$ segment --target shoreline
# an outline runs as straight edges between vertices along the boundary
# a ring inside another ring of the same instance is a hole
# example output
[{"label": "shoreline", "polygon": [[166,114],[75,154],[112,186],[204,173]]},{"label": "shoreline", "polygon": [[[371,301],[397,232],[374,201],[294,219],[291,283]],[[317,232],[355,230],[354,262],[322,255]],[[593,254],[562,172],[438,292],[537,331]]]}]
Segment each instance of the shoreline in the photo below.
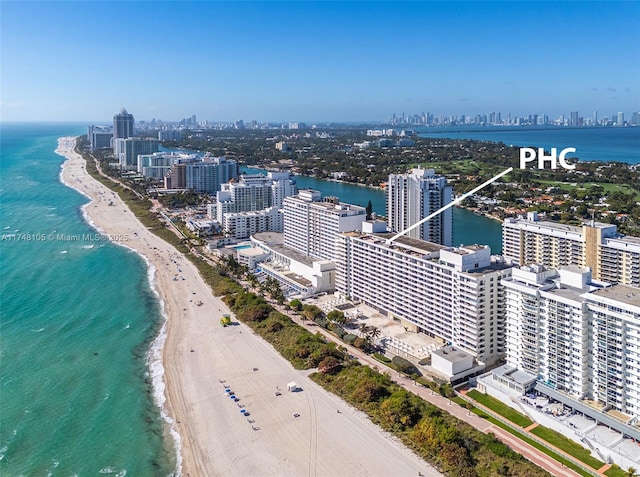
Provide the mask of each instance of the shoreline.
[{"label": "shoreline", "polygon": [[[217,322],[220,314],[230,312],[219,298],[214,296],[192,263],[171,246],[145,228],[116,194],[88,174],[84,159],[74,151],[75,138],[60,138],[56,152],[66,158],[61,171],[61,181],[91,199],[84,207],[90,225],[111,237],[123,238],[114,242],[133,250],[145,259],[151,288],[157,295],[164,321],[148,352],[149,374],[154,382],[154,397],[169,431],[175,430],[174,442],[177,462],[176,475],[296,476],[301,475],[328,476],[349,474],[354,477],[422,474],[426,476],[440,475],[436,470],[375,425],[364,415],[308,379],[309,372],[296,370],[267,343],[242,324],[223,328]],[[302,388],[302,392],[274,394],[275,388],[284,389],[293,380]],[[228,399],[224,386],[230,386],[241,401],[236,403]],[[251,419],[240,413],[241,409],[250,410]]]}]

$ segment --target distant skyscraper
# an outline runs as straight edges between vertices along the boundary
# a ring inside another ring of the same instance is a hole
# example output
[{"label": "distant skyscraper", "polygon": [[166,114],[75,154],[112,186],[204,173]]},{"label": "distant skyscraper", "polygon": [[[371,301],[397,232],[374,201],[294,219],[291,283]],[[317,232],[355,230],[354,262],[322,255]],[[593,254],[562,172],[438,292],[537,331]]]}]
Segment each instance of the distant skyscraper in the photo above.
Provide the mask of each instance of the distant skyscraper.
[{"label": "distant skyscraper", "polygon": [[617,115],[616,125],[619,126],[623,126],[624,124],[624,113],[622,112],[618,112]]},{"label": "distant skyscraper", "polygon": [[113,122],[114,122],[113,129],[113,146],[115,151],[116,144],[118,139],[126,139],[134,136],[134,124],[135,124],[133,115],[127,112],[125,108],[122,108],[119,114],[114,115]]},{"label": "distant skyscraper", "polygon": [[[388,181],[387,194],[387,214],[389,227],[396,232],[401,232],[452,201],[452,188],[446,184],[446,178],[442,176],[436,176],[433,170],[417,168],[406,174],[391,174]],[[452,245],[452,210],[448,209],[407,234],[408,236],[448,246]]]},{"label": "distant skyscraper", "polygon": [[593,124],[596,125],[598,124],[598,113],[599,112],[595,111],[593,113]]},{"label": "distant skyscraper", "polygon": [[578,124],[578,112],[576,111],[572,111],[570,114],[570,126],[577,126]]}]

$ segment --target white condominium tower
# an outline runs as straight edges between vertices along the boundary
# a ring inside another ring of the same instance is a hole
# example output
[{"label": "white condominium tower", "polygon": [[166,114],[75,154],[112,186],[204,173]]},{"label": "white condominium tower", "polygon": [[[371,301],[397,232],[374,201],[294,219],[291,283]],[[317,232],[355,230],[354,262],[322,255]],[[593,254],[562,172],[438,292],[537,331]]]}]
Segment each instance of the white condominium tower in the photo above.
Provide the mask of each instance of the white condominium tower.
[{"label": "white condominium tower", "polygon": [[[405,327],[443,340],[471,354],[483,363],[492,364],[504,355],[504,321],[501,279],[509,275],[512,269],[502,262],[492,260],[489,246],[474,246],[453,248],[403,236],[390,244],[386,242],[393,234],[386,233],[351,233],[341,234],[336,244],[336,290],[343,295],[363,302],[392,318],[400,320]],[[366,223],[365,230],[375,230]]]},{"label": "white condominium tower", "polygon": [[513,269],[511,277],[505,278],[507,363],[533,375],[541,382],[553,389],[564,392],[577,399],[589,398],[634,417],[640,417],[640,289],[619,284],[613,286],[591,280],[591,272],[585,268],[570,266],[554,270],[538,264]]},{"label": "white condominium tower", "polygon": [[584,296],[590,314],[589,318],[591,342],[589,348],[593,355],[593,367],[591,375],[593,382],[593,398],[622,412],[640,419],[640,289],[619,284],[589,294]]},{"label": "white condominium tower", "polygon": [[152,154],[159,151],[159,142],[157,139],[134,137],[129,137],[125,139],[119,138],[114,141],[114,155],[118,160],[120,170],[136,171],[138,167],[138,156]]},{"label": "white condominium tower", "polygon": [[[401,232],[452,201],[452,187],[446,185],[446,178],[442,176],[436,176],[433,169],[414,168],[408,174],[390,174],[387,189],[387,214],[389,227],[392,231]],[[452,245],[452,209],[447,210],[408,233],[407,236],[449,246]]]},{"label": "white condominium tower", "polygon": [[614,283],[620,283],[640,287],[640,238],[623,236],[618,233],[615,225],[599,223],[587,223],[580,227],[539,220],[536,212],[529,212],[526,218],[507,218],[503,223],[503,256],[508,260],[520,265],[533,264],[541,264],[549,267],[556,268],[567,265],[573,265],[590,268],[594,279]]},{"label": "white condominium tower", "polygon": [[165,188],[170,189],[189,189],[198,193],[203,193],[214,194],[221,189],[221,185],[228,182],[232,179],[236,179],[238,175],[238,166],[236,161],[222,157],[215,157],[205,156],[198,159],[188,159],[175,161],[164,177]]},{"label": "white condominium tower", "polygon": [[336,237],[343,232],[360,230],[366,217],[366,208],[340,202],[334,197],[327,197],[322,201],[320,192],[312,190],[301,190],[297,196],[284,198],[284,245],[305,255],[315,258],[329,260],[334,259]]},{"label": "white condominium tower", "polygon": [[195,154],[188,154],[173,152],[157,152],[150,154],[139,154],[137,157],[137,172],[141,174],[146,178],[161,181],[169,171],[173,163],[180,160],[196,159]]},{"label": "white condominium tower", "polygon": [[222,189],[217,193],[216,218],[221,225],[224,233],[235,238],[246,238],[255,233],[270,231],[283,232],[283,202],[285,197],[293,196],[297,191],[295,183],[289,172],[276,173],[270,172],[266,175],[241,175],[239,182],[230,182],[222,185]]}]

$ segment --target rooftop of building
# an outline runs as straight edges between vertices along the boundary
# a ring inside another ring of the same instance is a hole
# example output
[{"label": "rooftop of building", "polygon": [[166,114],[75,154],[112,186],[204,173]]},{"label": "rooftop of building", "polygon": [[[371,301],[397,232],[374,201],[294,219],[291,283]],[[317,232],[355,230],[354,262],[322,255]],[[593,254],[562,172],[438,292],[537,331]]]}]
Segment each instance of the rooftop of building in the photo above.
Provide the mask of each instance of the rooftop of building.
[{"label": "rooftop of building", "polygon": [[561,284],[560,287],[550,288],[545,291],[548,293],[550,293],[556,296],[580,302],[582,301],[581,297],[584,293],[588,291],[587,289],[581,289],[569,286],[565,284]]},{"label": "rooftop of building", "polygon": [[[402,235],[389,244],[387,246],[392,249],[400,245],[402,249],[409,251],[416,251],[423,254],[430,254],[434,252],[437,252],[448,247],[435,243]],[[360,233],[360,238],[366,239],[369,238],[383,243],[384,245],[390,239],[396,235],[392,233],[380,233],[368,234]]]},{"label": "rooftop of building", "polygon": [[279,232],[262,232],[252,235],[252,238],[264,244],[272,250],[277,253],[309,267],[312,266],[315,259],[290,248],[284,246],[284,234]]},{"label": "rooftop of building", "polygon": [[608,242],[619,242],[633,244],[633,245],[640,246],[640,237],[630,236],[625,236],[619,235],[621,236],[610,237],[605,240]]},{"label": "rooftop of building", "polygon": [[621,284],[617,284],[612,286],[606,287],[596,291],[591,294],[592,295],[616,301],[639,308],[640,310],[640,288],[630,286]]},{"label": "rooftop of building", "polygon": [[453,346],[446,346],[432,351],[432,355],[436,355],[452,363],[461,362],[468,359],[473,356],[462,350],[458,349]]},{"label": "rooftop of building", "polygon": [[504,223],[507,224],[512,223],[536,226],[538,226],[555,230],[569,232],[582,233],[583,226],[599,228],[611,228],[616,226],[612,224],[592,221],[586,222],[579,226],[570,225],[541,219],[536,220],[532,220],[526,217],[520,216],[518,217],[505,219]]},{"label": "rooftop of building", "polygon": [[498,376],[508,377],[511,380],[519,384],[525,385],[536,381],[536,377],[524,371],[518,369],[508,364],[504,364],[492,370],[492,373]]},{"label": "rooftop of building", "polygon": [[479,251],[483,250],[488,247],[485,245],[473,244],[471,245],[462,245],[455,247],[447,248],[448,251],[459,255],[467,255]]}]

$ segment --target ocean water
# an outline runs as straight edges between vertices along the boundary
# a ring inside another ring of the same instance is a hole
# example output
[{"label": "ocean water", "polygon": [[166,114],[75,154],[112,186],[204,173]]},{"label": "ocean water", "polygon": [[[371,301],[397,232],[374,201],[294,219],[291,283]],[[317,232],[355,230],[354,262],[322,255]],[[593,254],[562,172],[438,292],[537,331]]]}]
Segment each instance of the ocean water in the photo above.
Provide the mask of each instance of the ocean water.
[{"label": "ocean water", "polygon": [[147,267],[141,258],[131,251],[102,240],[89,240],[97,232],[85,221],[80,208],[88,199],[60,183],[59,174],[63,158],[54,153],[58,137],[83,134],[86,126],[77,124],[3,124],[0,132],[0,476],[84,476],[103,475],[156,476],[171,475],[176,468],[175,447],[156,403],[149,368],[149,350],[162,324],[159,302],[149,283]]},{"label": "ocean water", "polygon": [[547,150],[555,146],[559,152],[563,148],[575,147],[577,152],[568,155],[585,161],[624,162],[632,164],[640,164],[640,127],[541,127],[530,128],[524,127],[512,127],[488,126],[461,128],[457,127],[429,128],[416,128],[416,132],[422,137],[481,140],[495,142],[502,142],[506,144],[521,147],[543,147]]}]

